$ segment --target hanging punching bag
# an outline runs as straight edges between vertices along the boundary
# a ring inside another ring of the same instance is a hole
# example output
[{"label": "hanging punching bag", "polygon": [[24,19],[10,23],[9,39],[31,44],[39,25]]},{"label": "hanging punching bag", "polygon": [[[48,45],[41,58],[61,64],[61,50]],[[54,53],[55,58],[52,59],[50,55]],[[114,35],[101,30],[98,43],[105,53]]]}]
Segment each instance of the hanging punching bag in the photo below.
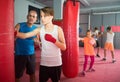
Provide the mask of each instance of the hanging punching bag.
[{"label": "hanging punching bag", "polygon": [[14,33],[13,29],[14,30],[13,26],[14,26],[13,24],[14,20],[13,15],[14,17],[13,13],[14,13],[13,11],[14,7],[12,6],[14,6],[13,2],[15,1],[13,0],[0,0],[0,12],[1,10],[0,15],[0,82],[15,82],[14,67]]},{"label": "hanging punching bag", "polygon": [[63,61],[63,74],[67,77],[72,78],[77,76],[78,74],[79,67],[78,60],[79,51],[78,36],[78,32],[79,16],[79,10],[80,6],[79,2],[78,2],[74,0],[68,0],[64,3],[63,8],[63,29],[65,36],[66,41],[67,49],[66,51],[62,52],[63,53],[62,57]]}]

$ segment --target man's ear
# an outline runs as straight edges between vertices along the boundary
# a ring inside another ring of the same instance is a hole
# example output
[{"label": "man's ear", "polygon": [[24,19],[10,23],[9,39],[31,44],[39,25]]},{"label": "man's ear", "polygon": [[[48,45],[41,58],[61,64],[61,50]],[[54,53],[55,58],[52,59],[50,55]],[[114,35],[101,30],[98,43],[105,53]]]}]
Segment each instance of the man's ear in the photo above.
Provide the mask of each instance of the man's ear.
[{"label": "man's ear", "polygon": [[34,22],[37,22],[38,18],[39,17],[36,17],[36,21]]}]

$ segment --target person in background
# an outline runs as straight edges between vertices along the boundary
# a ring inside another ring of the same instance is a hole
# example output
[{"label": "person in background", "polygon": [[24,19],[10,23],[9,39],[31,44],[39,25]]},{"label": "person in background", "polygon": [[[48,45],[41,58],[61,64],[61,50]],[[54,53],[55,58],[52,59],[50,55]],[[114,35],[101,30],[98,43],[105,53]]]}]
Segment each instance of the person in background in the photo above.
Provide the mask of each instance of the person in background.
[{"label": "person in background", "polygon": [[53,82],[58,82],[60,81],[61,71],[62,61],[61,54],[61,50],[66,50],[66,45],[64,35],[62,28],[58,26],[53,24],[52,21],[54,16],[54,12],[52,8],[50,7],[45,7],[41,9],[40,10],[41,21],[43,25],[41,28],[38,28],[31,32],[27,33],[22,33],[18,32],[16,36],[25,39],[23,38],[27,38],[38,34],[38,33],[40,34],[41,46],[41,57],[40,61],[39,78],[39,82],[48,82],[46,81],[50,78],[52,81]]},{"label": "person in background", "polygon": [[81,39],[84,43],[84,55],[85,59],[83,67],[83,70],[81,74],[84,76],[85,76],[86,68],[87,68],[88,58],[90,57],[91,60],[89,68],[87,71],[91,72],[96,70],[94,68],[93,70],[94,58],[95,54],[94,47],[96,45],[96,41],[94,39],[93,37],[92,39],[91,32],[89,29],[86,34],[86,37],[82,38],[79,38],[80,41]]},{"label": "person in background", "polygon": [[110,26],[108,27],[107,27],[106,40],[104,47],[104,58],[101,60],[105,61],[106,59],[106,50],[110,50],[111,52],[112,59],[112,63],[116,62],[115,58],[114,57],[114,43],[113,45],[114,35],[115,35],[113,31],[112,33],[112,30]]},{"label": "person in background", "polygon": [[96,41],[96,45],[97,51],[96,56],[99,57],[100,57],[99,53],[100,45],[98,40],[100,37],[100,33],[97,27],[96,28],[95,26],[94,31],[92,34],[92,38],[93,36]]},{"label": "person in background", "polygon": [[[15,82],[20,82],[20,79],[23,75],[25,69],[26,69],[26,73],[29,74],[30,78],[30,82],[35,82],[35,55],[34,44],[34,40],[35,36],[30,37],[25,39],[22,39],[18,37],[16,37],[15,41]],[[27,22],[22,22],[20,23],[15,26],[15,36],[16,36],[16,32],[26,33],[32,31],[37,28],[35,25],[32,25],[36,22],[37,18],[37,12],[35,10],[31,10],[31,12],[30,10],[27,16]]]}]

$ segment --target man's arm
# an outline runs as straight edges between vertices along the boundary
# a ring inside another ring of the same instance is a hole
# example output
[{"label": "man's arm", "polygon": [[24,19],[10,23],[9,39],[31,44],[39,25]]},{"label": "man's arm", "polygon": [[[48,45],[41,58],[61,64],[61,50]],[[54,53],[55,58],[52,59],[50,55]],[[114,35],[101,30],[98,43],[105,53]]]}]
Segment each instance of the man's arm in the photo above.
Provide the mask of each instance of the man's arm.
[{"label": "man's arm", "polygon": [[17,30],[17,34],[16,37],[24,39],[27,38],[37,35],[40,31],[40,27],[39,27],[34,30],[30,32],[26,33],[22,33],[18,31]]},{"label": "man's arm", "polygon": [[20,28],[20,24],[17,24],[14,29],[14,35],[16,38],[17,32],[18,32]]}]

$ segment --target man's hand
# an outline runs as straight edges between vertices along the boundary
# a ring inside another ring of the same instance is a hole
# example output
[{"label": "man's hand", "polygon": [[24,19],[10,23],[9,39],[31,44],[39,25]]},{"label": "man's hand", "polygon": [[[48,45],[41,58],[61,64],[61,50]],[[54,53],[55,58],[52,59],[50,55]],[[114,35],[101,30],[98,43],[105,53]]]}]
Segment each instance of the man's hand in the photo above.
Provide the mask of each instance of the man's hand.
[{"label": "man's hand", "polygon": [[15,30],[14,32],[14,36],[15,38],[17,34],[17,30]]}]

